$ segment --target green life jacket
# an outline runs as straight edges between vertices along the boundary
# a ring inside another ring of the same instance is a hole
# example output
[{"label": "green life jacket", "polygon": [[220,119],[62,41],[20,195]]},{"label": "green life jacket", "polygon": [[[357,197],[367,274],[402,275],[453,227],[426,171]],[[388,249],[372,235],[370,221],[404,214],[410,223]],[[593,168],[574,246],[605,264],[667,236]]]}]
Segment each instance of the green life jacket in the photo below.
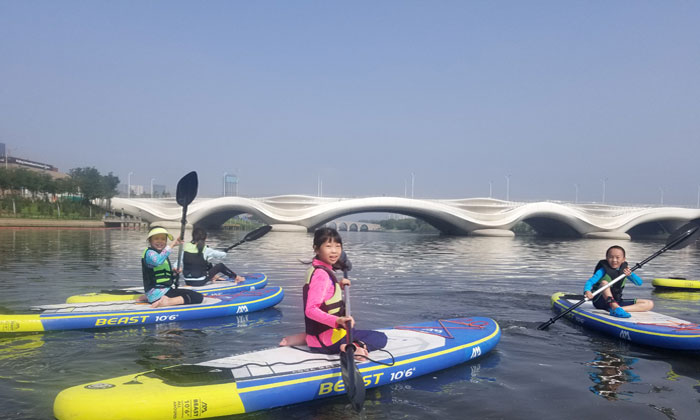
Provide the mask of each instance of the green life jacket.
[{"label": "green life jacket", "polygon": [[169,287],[173,285],[173,274],[170,262],[168,258],[157,267],[150,267],[146,262],[146,254],[150,249],[157,253],[161,253],[150,246],[143,251],[141,260],[144,289],[146,291],[156,287]]}]

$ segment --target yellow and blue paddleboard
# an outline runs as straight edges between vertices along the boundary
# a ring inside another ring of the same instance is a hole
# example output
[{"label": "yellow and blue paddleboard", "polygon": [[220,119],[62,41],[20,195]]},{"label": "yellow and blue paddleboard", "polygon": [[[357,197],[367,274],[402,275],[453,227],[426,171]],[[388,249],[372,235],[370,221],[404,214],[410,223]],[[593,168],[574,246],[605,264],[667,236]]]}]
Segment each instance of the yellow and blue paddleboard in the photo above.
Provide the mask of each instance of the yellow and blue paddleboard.
[{"label": "yellow and blue paddleboard", "polygon": [[[630,312],[631,318],[620,318],[609,315],[609,311],[596,309],[591,302],[587,301],[566,315],[566,316],[584,327],[624,340],[638,344],[676,350],[700,351],[700,325],[695,323],[650,311],[644,312]],[[566,310],[583,299],[583,295],[575,295],[559,292],[552,295],[551,299],[552,307],[555,312],[560,313]]]},{"label": "yellow and blue paddleboard", "polygon": [[[276,347],[269,349],[245,353],[192,365],[181,365],[98,381],[69,388],[59,393],[54,404],[54,415],[58,420],[100,419],[104,420],[115,419],[197,419],[245,413],[325,398],[345,393],[338,355],[326,355],[304,351],[306,347]],[[413,378],[475,359],[491,351],[499,341],[501,332],[497,323],[490,318],[473,317],[435,321],[381,330],[388,335],[387,354],[381,350],[372,351],[369,356],[377,361],[356,362],[367,389]]]},{"label": "yellow and blue paddleboard", "polygon": [[204,301],[199,304],[170,306],[157,308],[151,308],[149,304],[130,301],[114,302],[100,302],[48,305],[31,307],[39,314],[18,314],[0,315],[0,333],[38,332],[42,331],[118,327],[192,320],[241,314],[261,310],[275,305],[283,299],[284,293],[280,286],[240,292],[235,294],[229,294],[205,296]]},{"label": "yellow and blue paddleboard", "polygon": [[657,278],[652,280],[652,285],[655,287],[665,289],[678,289],[693,290],[700,291],[700,280],[692,280],[681,278]]},{"label": "yellow and blue paddleboard", "polygon": [[[237,293],[246,290],[251,290],[263,288],[267,283],[267,276],[262,273],[244,274],[245,280],[237,284],[232,281],[219,281],[201,286],[188,286],[181,283],[180,288],[194,290],[204,295],[223,294]],[[144,295],[142,286],[128,288],[107,290],[97,293],[87,293],[68,297],[65,303],[103,302],[112,301],[138,300]]]}]

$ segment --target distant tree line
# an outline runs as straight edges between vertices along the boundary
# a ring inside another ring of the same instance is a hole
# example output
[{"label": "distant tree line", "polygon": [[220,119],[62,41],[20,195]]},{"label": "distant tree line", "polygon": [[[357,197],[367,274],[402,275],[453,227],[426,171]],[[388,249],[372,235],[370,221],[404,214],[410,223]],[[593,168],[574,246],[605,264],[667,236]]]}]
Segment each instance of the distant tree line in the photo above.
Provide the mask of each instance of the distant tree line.
[{"label": "distant tree line", "polygon": [[119,178],[111,173],[103,176],[95,167],[72,168],[67,178],[54,179],[50,175],[22,168],[14,168],[10,169],[0,168],[0,190],[4,196],[9,195],[21,195],[23,191],[29,192],[33,198],[51,198],[55,199],[57,195],[72,195],[88,201],[99,198],[110,199],[118,194],[117,187],[119,183]]},{"label": "distant tree line", "polygon": [[54,179],[48,174],[21,168],[7,169],[0,167],[0,216],[10,217],[80,219],[97,217],[100,211],[93,212],[92,199],[110,199],[118,194],[117,187],[119,183],[119,178],[111,173],[103,175],[93,167],[74,168],[69,171],[69,177]]},{"label": "distant tree line", "polygon": [[380,224],[384,230],[401,230],[419,233],[434,233],[439,231],[437,229],[423,220],[409,217],[410,218],[392,219],[387,219],[375,221],[368,221],[364,220],[360,222]]}]

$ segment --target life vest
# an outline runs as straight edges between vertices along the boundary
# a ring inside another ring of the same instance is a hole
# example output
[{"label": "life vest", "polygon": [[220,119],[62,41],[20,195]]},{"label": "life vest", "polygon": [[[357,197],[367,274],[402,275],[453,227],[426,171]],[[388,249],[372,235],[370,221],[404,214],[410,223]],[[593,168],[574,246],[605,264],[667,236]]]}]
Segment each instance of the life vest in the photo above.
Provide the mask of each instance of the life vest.
[{"label": "life vest", "polygon": [[[594,291],[601,287],[601,282],[604,281],[611,282],[622,274],[624,270],[628,265],[627,262],[623,262],[619,268],[615,269],[611,267],[606,260],[600,260],[595,268],[594,273],[603,268],[605,272],[604,276],[593,286],[593,291]],[[622,293],[627,277],[626,277],[609,287],[613,297],[616,301],[620,301],[622,298]],[[602,294],[598,294],[595,299],[601,298]]]},{"label": "life vest", "polygon": [[145,291],[147,291],[155,287],[170,287],[173,283],[173,275],[171,266],[168,258],[157,267],[150,267],[146,262],[146,254],[150,249],[157,253],[161,253],[150,246],[144,250],[141,261],[143,279]]},{"label": "life vest", "polygon": [[183,245],[183,275],[187,278],[198,278],[207,276],[210,265],[205,259],[202,251],[201,253],[195,243],[187,243]]},{"label": "life vest", "polygon": [[[313,265],[307,272],[306,281],[303,290],[303,307],[306,309],[311,278],[316,270],[319,269],[326,271],[334,285],[335,290],[333,296],[321,304],[320,309],[329,314],[337,316],[345,316],[345,304],[342,298],[342,290],[333,271],[322,265]],[[327,347],[320,338],[321,333],[332,329],[333,333],[331,339],[333,345],[341,340],[346,334],[345,328],[333,328],[325,324],[321,323],[309,318],[305,315],[305,324],[306,334],[315,336],[322,346]]]}]

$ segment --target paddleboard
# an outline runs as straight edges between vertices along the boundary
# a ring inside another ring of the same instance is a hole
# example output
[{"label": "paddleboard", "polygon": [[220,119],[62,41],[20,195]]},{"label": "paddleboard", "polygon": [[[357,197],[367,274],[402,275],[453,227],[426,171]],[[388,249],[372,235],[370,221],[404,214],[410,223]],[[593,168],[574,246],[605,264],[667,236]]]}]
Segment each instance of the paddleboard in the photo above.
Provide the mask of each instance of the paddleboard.
[{"label": "paddleboard", "polygon": [[700,280],[690,280],[682,278],[656,278],[658,279],[653,279],[652,284],[653,286],[658,288],[679,289],[684,289],[695,290],[700,291]]},{"label": "paddleboard", "polygon": [[[306,347],[276,347],[191,365],[181,365],[108,379],[68,388],[59,393],[54,404],[54,415],[58,420],[101,419],[197,419],[246,413],[338,395],[345,393],[338,355],[326,355],[308,352]],[[501,332],[497,323],[490,318],[472,317],[422,323],[381,330],[388,335],[387,354],[381,350],[372,351],[369,356],[376,361],[356,362],[366,387],[371,388],[410,379],[475,359],[491,351],[499,341]]]},{"label": "paddleboard", "polygon": [[[638,344],[662,348],[678,350],[700,350],[700,325],[695,323],[676,318],[651,311],[643,312],[630,312],[631,318],[620,318],[609,315],[609,311],[596,309],[589,300],[565,316],[583,326],[601,332],[605,334]],[[560,313],[582,300],[583,296],[559,292],[552,295],[551,299],[553,310]]]},{"label": "paddleboard", "polygon": [[114,302],[100,302],[35,306],[30,309],[40,312],[39,314],[20,314],[0,315],[0,333],[34,332],[41,331],[117,327],[180,321],[233,315],[256,311],[276,305],[283,299],[284,294],[279,286],[230,294],[206,296],[201,304],[171,306],[151,309],[149,304],[130,301]]},{"label": "paddleboard", "polygon": [[[262,273],[244,274],[245,281],[237,284],[231,280],[219,281],[201,286],[187,286],[181,278],[179,287],[183,289],[190,289],[206,295],[235,293],[246,290],[253,290],[263,288],[267,283],[267,276]],[[66,303],[98,302],[113,301],[137,300],[144,295],[143,286],[139,286],[130,288],[107,290],[97,293],[88,293],[71,296],[66,299]]]}]

